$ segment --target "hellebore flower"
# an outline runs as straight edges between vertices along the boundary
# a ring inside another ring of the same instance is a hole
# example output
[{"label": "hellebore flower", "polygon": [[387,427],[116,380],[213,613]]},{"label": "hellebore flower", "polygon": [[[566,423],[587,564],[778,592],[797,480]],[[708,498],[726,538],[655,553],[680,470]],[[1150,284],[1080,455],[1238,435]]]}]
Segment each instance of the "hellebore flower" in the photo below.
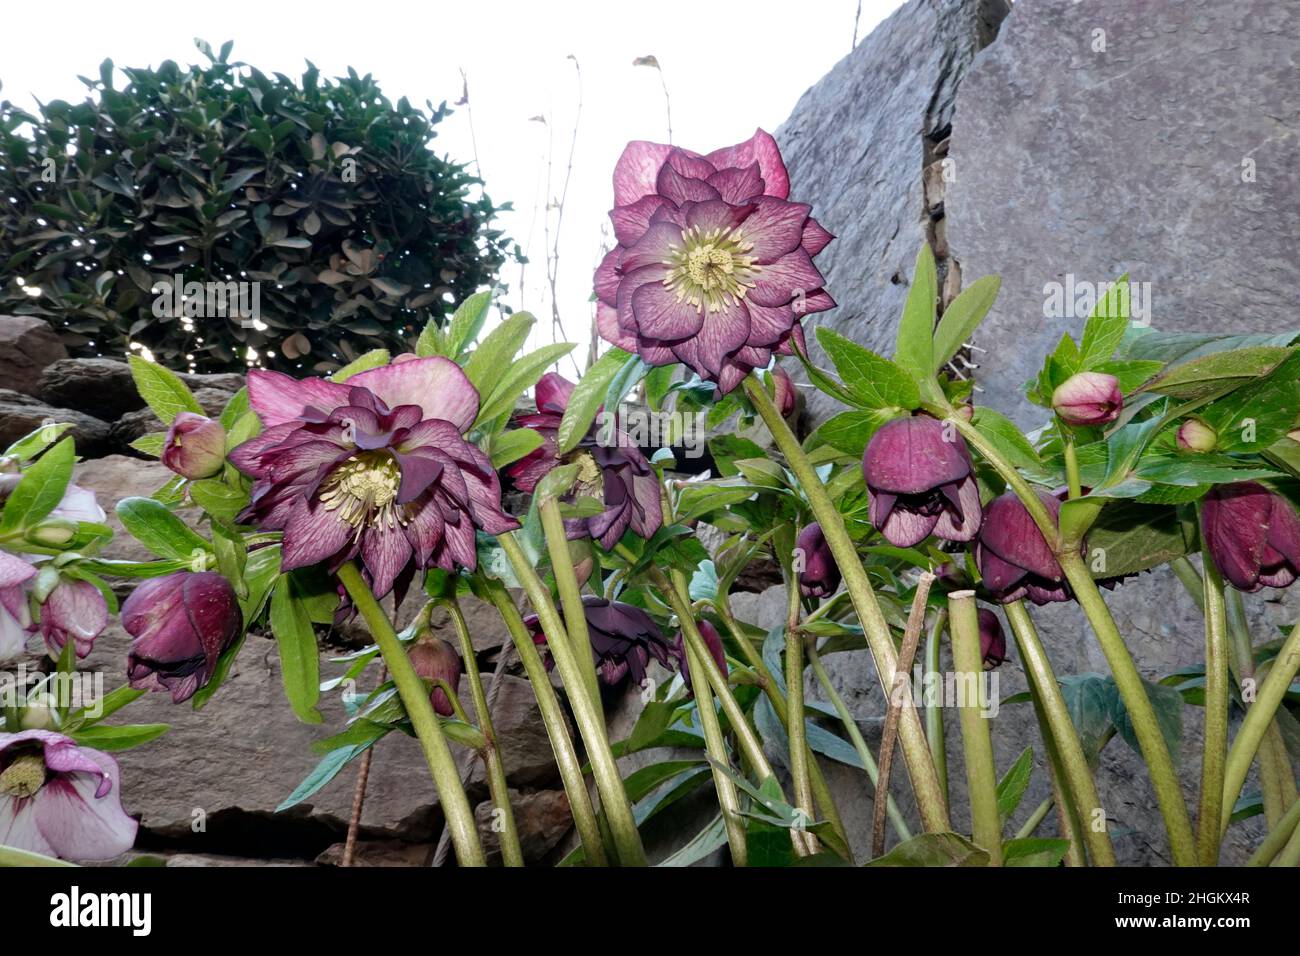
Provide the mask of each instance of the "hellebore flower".
[{"label": "hellebore flower", "polygon": [[70,738],[45,730],[28,730],[17,733],[0,733],[0,844],[50,856],[81,861],[96,861],[114,858],[133,846],[138,824],[121,807],[119,770],[115,759],[101,752],[76,745]]},{"label": "hellebore flower", "polygon": [[978,620],[980,648],[984,669],[989,670],[996,668],[1007,659],[1006,653],[1007,643],[1002,627],[996,613],[989,609],[982,608],[978,610]]},{"label": "hellebore flower", "polygon": [[794,383],[788,373],[778,365],[774,365],[771,371],[775,391],[774,402],[782,417],[787,418],[795,412],[797,395]]},{"label": "hellebore flower", "polygon": [[210,477],[218,473],[225,463],[225,431],[219,422],[191,412],[179,412],[167,431],[161,456],[162,463],[172,471],[185,478],[195,480]]},{"label": "hellebore flower", "polygon": [[516,425],[536,431],[543,437],[543,444],[506,470],[519,490],[531,493],[546,474],[566,461],[577,460],[583,463],[574,494],[600,497],[606,507],[599,515],[565,520],[566,533],[571,539],[588,535],[610,551],[629,528],[639,537],[649,539],[662,525],[662,512],[658,479],[650,464],[625,432],[617,426],[594,424],[575,450],[562,457],[558,454],[556,436],[575,385],[552,371],[542,377],[534,390],[538,412],[517,417]]},{"label": "hellebore flower", "polygon": [[[715,627],[706,620],[698,620],[697,626],[710,654],[724,676],[729,672],[722,639]],[[681,672],[687,687],[693,696],[694,692],[690,673],[684,633],[679,630],[673,645],[674,656],[681,662]]]},{"label": "hellebore flower", "polygon": [[431,357],[403,361],[361,372],[342,384],[316,378],[297,380],[278,372],[252,369],[248,376],[249,399],[265,430],[232,451],[229,459],[254,481],[250,504],[237,520],[283,533],[281,568],[285,570],[325,563],[331,571],[359,555],[377,595],[384,595],[412,568],[476,568],[476,529],[495,534],[520,527],[517,521],[502,510],[500,483],[487,455],[462,437],[478,416],[479,395],[461,369],[447,358]]},{"label": "hellebore flower", "polygon": [[0,664],[13,660],[24,653],[32,622],[25,587],[37,573],[36,568],[15,555],[0,550]]},{"label": "hellebore flower", "polygon": [[809,216],[810,205],[788,202],[789,179],[775,139],[760,129],[748,141],[703,155],[667,145],[634,140],[623,152],[614,171],[615,208],[610,212],[617,243],[596,269],[597,323],[601,337],[657,367],[682,361],[725,393],[732,391],[751,370],[768,366],[773,353],[792,354],[793,343],[803,347],[802,315],[834,307],[812,260],[834,237]]},{"label": "hellebore flower", "polygon": [[[582,598],[595,666],[602,684],[615,688],[629,676],[638,687],[644,681],[649,660],[653,657],[666,667],[672,667],[673,652],[655,621],[641,608],[588,595]],[[547,642],[536,614],[527,616],[525,622],[533,634],[534,642],[540,645]]]},{"label": "hellebore flower", "polygon": [[243,633],[243,616],[235,592],[225,577],[216,572],[181,572],[144,581],[128,597],[121,607],[122,626],[134,638],[127,657],[128,681],[133,688],[170,691],[174,703],[184,702],[211,680],[221,654]]},{"label": "hellebore flower", "polygon": [[1176,443],[1181,450],[1196,453],[1207,453],[1213,451],[1217,445],[1217,435],[1213,428],[1198,419],[1187,419],[1180,426],[1176,434]]},{"label": "hellebore flower", "polygon": [[[407,653],[417,675],[428,681],[442,680],[455,691],[459,684],[463,668],[461,658],[455,649],[446,641],[436,637],[426,636],[417,641]],[[455,710],[446,692],[436,685],[431,692],[430,701],[436,713],[444,717],[454,716]]]},{"label": "hellebore flower", "polygon": [[76,658],[85,658],[90,654],[95,640],[108,624],[108,610],[105,597],[98,587],[88,581],[62,577],[41,604],[39,628],[52,657],[57,658],[70,638],[74,641]]},{"label": "hellebore flower", "polygon": [[1255,482],[1239,482],[1213,488],[1204,499],[1202,517],[1202,536],[1206,549],[1225,578],[1239,591],[1254,592],[1265,586],[1283,588],[1294,582],[1300,573],[1300,518],[1288,500]]},{"label": "hellebore flower", "polygon": [[801,595],[806,598],[825,598],[834,594],[841,581],[841,574],[818,522],[813,522],[804,528],[797,537],[796,548],[801,554],[802,566],[798,573],[798,579]]},{"label": "hellebore flower", "polygon": [[869,499],[869,515],[872,525],[897,547],[911,547],[932,534],[950,541],[969,541],[975,537],[982,523],[979,491],[966,442],[941,422],[923,415],[891,420],[875,432],[864,451],[863,468]]},{"label": "hellebore flower", "polygon": [[[1027,510],[1014,493],[1008,492],[990,502],[986,508],[975,551],[976,560],[985,586],[999,603],[1008,603],[1026,596],[1037,605],[1070,600],[1072,595],[1056,556]],[[1061,502],[1053,495],[1039,489],[1037,495],[1054,520],[1059,518]]]},{"label": "hellebore flower", "polygon": [[1081,372],[1072,376],[1056,388],[1052,396],[1052,406],[1058,416],[1069,425],[1084,426],[1103,425],[1117,420],[1123,406],[1123,398],[1117,377],[1108,374],[1096,372]]}]

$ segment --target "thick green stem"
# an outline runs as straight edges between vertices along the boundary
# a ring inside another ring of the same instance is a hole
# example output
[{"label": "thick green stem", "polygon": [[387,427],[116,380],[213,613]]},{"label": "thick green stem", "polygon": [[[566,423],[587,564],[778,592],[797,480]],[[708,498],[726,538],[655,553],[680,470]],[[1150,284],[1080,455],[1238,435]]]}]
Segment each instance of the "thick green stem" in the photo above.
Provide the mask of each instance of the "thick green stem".
[{"label": "thick green stem", "polygon": [[1050,796],[1044,799],[1016,833],[1016,839],[1026,839],[1032,837],[1051,811],[1056,802],[1055,796]]},{"label": "thick green stem", "polygon": [[539,503],[539,513],[564,617],[564,621],[576,658],[580,664],[589,695],[599,701],[599,687],[581,593],[581,586],[577,580],[557,499],[551,497]]},{"label": "thick green stem", "polygon": [[531,636],[517,608],[505,587],[499,581],[490,581],[488,585],[490,599],[504,621],[536,697],[543,723],[547,731],[587,864],[605,867],[608,863],[596,815],[582,770],[582,763],[576,752],[560,702]]},{"label": "thick green stem", "polygon": [[[746,825],[740,814],[740,805],[735,783],[718,765],[711,769],[724,821],[733,865],[740,867],[748,866]],[[696,708],[705,740],[706,752],[715,764],[729,765],[727,750],[720,723],[711,694],[706,693],[696,698]],[[695,651],[687,644],[686,649],[688,668],[694,675],[704,673]]]},{"label": "thick green stem", "polygon": [[1224,778],[1224,793],[1221,815],[1221,832],[1226,831],[1233,808],[1238,798],[1247,773],[1283,698],[1300,667],[1300,624],[1296,624],[1280,651],[1267,675],[1259,685],[1256,699],[1249,708],[1228,753]]},{"label": "thick green stem", "polygon": [[599,699],[590,695],[582,667],[573,650],[573,643],[566,631],[549,593],[511,532],[507,532],[497,537],[539,618],[540,625],[565,687],[582,736],[620,864],[627,866],[644,866],[646,862],[644,850],[618,766],[610,748]]},{"label": "thick green stem", "polygon": [[[797,580],[787,578],[788,610],[785,632],[785,677],[787,689],[788,710],[786,724],[791,773],[796,808],[804,813],[807,820],[813,820],[814,805],[809,770],[810,756],[806,742],[803,673],[803,638],[799,629],[800,613],[800,592]],[[811,854],[817,851],[815,839],[810,832],[802,832],[795,841],[796,850]]]},{"label": "thick green stem", "polygon": [[[888,698],[896,679],[897,657],[891,634],[857,550],[845,527],[842,517],[802,448],[759,381],[752,376],[745,378],[744,389],[769,430],[808,499],[810,507],[825,536],[852,600],[873,658],[882,689]],[[930,832],[945,832],[951,829],[945,800],[916,709],[910,699],[904,703],[900,724],[900,739],[903,753],[924,828]]]},{"label": "thick green stem", "polygon": [[1207,550],[1203,554],[1203,603],[1205,614],[1205,669],[1204,742],[1202,762],[1200,800],[1197,821],[1197,841],[1198,860],[1201,866],[1215,866],[1218,862],[1220,842],[1219,823],[1222,809],[1224,770],[1228,744],[1229,694],[1229,653],[1223,580]]},{"label": "thick green stem", "polygon": [[1188,594],[1196,604],[1199,611],[1204,615],[1204,603],[1203,584],[1199,573],[1189,559],[1185,556],[1180,556],[1170,561],[1170,567]]},{"label": "thick green stem", "polygon": [[1028,611],[1020,600],[1004,606],[1036,704],[1041,710],[1048,734],[1047,745],[1054,749],[1059,763],[1065,810],[1077,810],[1077,821],[1095,866],[1115,866],[1116,858],[1106,826],[1106,820],[1085,753],[1051,665]]},{"label": "thick green stem", "polygon": [[1076,447],[1072,436],[1066,436],[1064,443],[1064,462],[1070,499],[1082,497],[1082,489]]},{"label": "thick green stem", "polygon": [[1297,799],[1276,826],[1273,827],[1259,847],[1247,862],[1246,866],[1268,866],[1292,839],[1300,822],[1300,799]]},{"label": "thick green stem", "polygon": [[453,599],[446,603],[459,642],[479,728],[485,739],[483,754],[490,795],[501,826],[499,837],[503,862],[508,867],[524,867],[523,854],[509,797],[507,779],[499,744],[496,738],[488,701],[477,666],[475,651],[465,618],[457,601]]},{"label": "thick green stem", "polygon": [[[945,731],[940,694],[927,694],[925,708],[925,731],[945,802],[949,800]],[[936,680],[941,673],[941,653],[942,637],[947,620],[947,610],[941,607],[936,614],[927,638],[926,653],[926,669]]]},{"label": "thick green stem", "polygon": [[980,713],[984,704],[978,691],[983,673],[976,602],[973,591],[956,591],[948,595],[954,669],[959,680],[964,680],[974,699],[959,702],[959,711],[972,820],[972,840],[989,853],[992,866],[1003,865],[1001,825],[997,801],[997,777],[988,720]]},{"label": "thick green stem", "polygon": [[455,761],[432,706],[428,690],[411,663],[390,622],[359,571],[351,561],[339,567],[338,576],[368,627],[391,674],[408,717],[419,740],[433,778],[459,864],[465,867],[486,866],[485,860],[473,814],[464,790]]}]

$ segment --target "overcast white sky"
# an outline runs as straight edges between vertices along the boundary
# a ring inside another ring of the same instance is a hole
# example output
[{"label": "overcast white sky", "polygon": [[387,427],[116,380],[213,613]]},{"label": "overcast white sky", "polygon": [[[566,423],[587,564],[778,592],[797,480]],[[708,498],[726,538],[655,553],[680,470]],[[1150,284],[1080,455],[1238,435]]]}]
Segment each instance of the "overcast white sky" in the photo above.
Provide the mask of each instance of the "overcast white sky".
[{"label": "overcast white sky", "polygon": [[[468,75],[478,161],[494,202],[514,202],[501,224],[532,258],[521,289],[518,268],[507,269],[508,304],[541,317],[538,341],[551,341],[543,232],[548,135],[555,136],[551,196],[559,195],[579,95],[571,53],[582,66],[582,113],[560,244],[559,304],[570,340],[585,343],[590,322],[591,273],[597,261],[611,197],[610,172],[628,139],[666,140],[665,101],[658,71],[631,65],[634,57],[657,56],[671,95],[673,142],[703,152],[747,138],[757,125],[773,131],[787,118],[802,93],[850,51],[858,0],[655,0],[633,3],[622,0],[482,0],[385,3],[327,0],[311,3],[232,0],[209,4],[123,0],[113,3],[66,0],[55,7],[42,3],[7,3],[0,38],[0,95],[29,107],[30,97],[80,99],[85,93],[76,75],[94,76],[105,56],[122,66],[156,65],[166,59],[196,63],[195,35],[214,46],[233,38],[233,59],[297,77],[309,58],[327,75],[372,72],[391,100],[405,95],[416,105],[460,98],[462,67]],[[475,160],[467,111],[462,108],[444,122],[434,148],[463,162]],[[901,4],[901,0],[862,0],[858,36],[862,37]],[[545,115],[547,126],[529,119]]]}]

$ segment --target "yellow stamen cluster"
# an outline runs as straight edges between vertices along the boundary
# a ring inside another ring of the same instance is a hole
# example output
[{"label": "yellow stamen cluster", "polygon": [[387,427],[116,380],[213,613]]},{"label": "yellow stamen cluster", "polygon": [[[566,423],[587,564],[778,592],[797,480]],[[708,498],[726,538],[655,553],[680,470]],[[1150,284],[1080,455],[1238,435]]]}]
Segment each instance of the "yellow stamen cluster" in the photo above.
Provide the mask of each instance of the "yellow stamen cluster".
[{"label": "yellow stamen cluster", "polygon": [[376,527],[390,530],[409,521],[406,507],[395,503],[401,479],[400,469],[392,457],[385,452],[361,452],[336,468],[324,481],[320,496],[322,503],[327,510],[339,512],[339,516],[359,532],[367,527]]},{"label": "yellow stamen cluster", "polygon": [[714,228],[704,232],[695,226],[682,231],[682,246],[674,247],[665,263],[670,270],[663,283],[675,293],[679,302],[686,301],[701,311],[717,312],[743,298],[754,285],[756,276],[761,270],[750,253],[754,246],[734,229]]},{"label": "yellow stamen cluster", "polygon": [[14,759],[0,774],[0,794],[21,798],[32,797],[45,783],[46,771],[43,757],[37,754],[24,754]]}]

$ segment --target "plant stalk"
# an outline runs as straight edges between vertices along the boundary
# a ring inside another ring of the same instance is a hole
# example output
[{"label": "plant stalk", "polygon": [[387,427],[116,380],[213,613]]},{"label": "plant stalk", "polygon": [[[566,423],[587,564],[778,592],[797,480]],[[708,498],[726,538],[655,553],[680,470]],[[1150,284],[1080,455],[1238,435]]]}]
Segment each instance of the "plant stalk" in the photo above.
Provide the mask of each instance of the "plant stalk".
[{"label": "plant stalk", "polygon": [[[988,722],[980,713],[982,705],[979,694],[975,693],[976,700],[963,701],[959,706],[959,712],[971,809],[973,841],[989,853],[991,865],[1001,866],[1003,862],[1001,824],[997,801],[997,777]],[[951,637],[955,672],[960,677],[970,677],[972,688],[977,688],[983,675],[982,656],[980,650],[978,618],[974,591],[954,591],[948,595]]]},{"label": "plant stalk", "polygon": [[[949,800],[945,731],[940,695],[927,695],[925,718],[925,731],[945,802]],[[941,673],[941,649],[942,637],[947,620],[947,608],[939,608],[936,614],[927,638],[926,653],[926,671],[937,676]]]},{"label": "plant stalk", "polygon": [[[581,593],[581,586],[577,580],[557,499],[550,497],[539,503],[539,514],[560,600],[565,624],[576,659],[580,663],[588,694],[595,700],[600,700],[599,687]],[[604,716],[601,710],[600,715],[603,722]]]},{"label": "plant stalk", "polygon": [[[805,725],[803,658],[803,638],[799,628],[800,616],[800,591],[797,580],[792,576],[787,579],[788,609],[785,631],[785,676],[788,703],[786,727],[796,810],[802,811],[808,821],[813,819],[814,806],[809,769],[810,755],[807,745]],[[808,831],[794,832],[796,849],[802,855],[810,855],[817,852],[818,846],[815,837]]]},{"label": "plant stalk", "polygon": [[1205,625],[1205,675],[1204,736],[1199,805],[1197,821],[1197,848],[1199,865],[1210,867],[1217,865],[1220,847],[1219,821],[1221,816],[1224,782],[1224,765],[1228,748],[1229,692],[1229,653],[1223,580],[1209,552],[1205,550],[1202,555],[1203,571],[1203,601]]}]

